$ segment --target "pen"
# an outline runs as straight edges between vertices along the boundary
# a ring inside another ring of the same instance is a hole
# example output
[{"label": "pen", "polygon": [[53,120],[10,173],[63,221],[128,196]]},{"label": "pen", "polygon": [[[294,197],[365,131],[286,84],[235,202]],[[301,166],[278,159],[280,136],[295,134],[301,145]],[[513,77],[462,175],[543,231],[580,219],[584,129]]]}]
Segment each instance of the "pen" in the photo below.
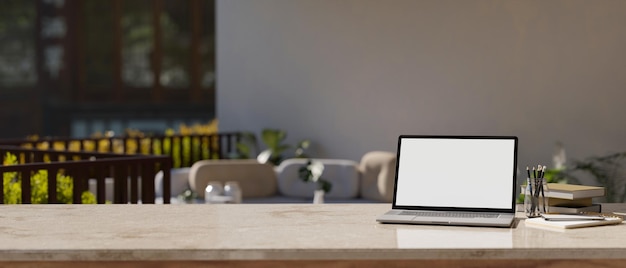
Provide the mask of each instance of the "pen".
[{"label": "pen", "polygon": [[545,220],[550,221],[571,221],[592,220],[603,220],[606,219],[602,216],[595,216],[579,215],[559,214],[542,214],[542,216]]},{"label": "pen", "polygon": [[533,189],[531,182],[531,175],[529,167],[527,165],[526,170],[528,175],[527,180],[527,191],[526,195],[531,195],[532,197],[532,187]]},{"label": "pen", "polygon": [[537,168],[537,178],[541,178],[541,165],[538,165]]},{"label": "pen", "polygon": [[548,189],[548,185],[546,180],[544,177],[546,174],[546,169],[549,167],[543,166],[541,169],[541,198],[543,198],[543,211],[549,211],[547,210],[546,209],[547,201],[545,197],[545,192],[548,190],[548,194],[550,194],[550,189]]}]

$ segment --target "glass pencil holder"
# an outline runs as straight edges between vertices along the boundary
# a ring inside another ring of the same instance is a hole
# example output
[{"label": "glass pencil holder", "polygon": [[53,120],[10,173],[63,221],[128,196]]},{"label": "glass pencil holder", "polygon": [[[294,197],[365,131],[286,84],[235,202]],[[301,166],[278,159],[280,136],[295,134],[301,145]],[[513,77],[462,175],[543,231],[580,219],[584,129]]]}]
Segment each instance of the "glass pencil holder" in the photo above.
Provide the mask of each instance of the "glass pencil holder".
[{"label": "glass pencil holder", "polygon": [[541,217],[541,214],[549,212],[548,197],[549,190],[547,186],[546,180],[543,178],[527,178],[527,183],[525,187],[524,196],[524,211],[527,218]]}]

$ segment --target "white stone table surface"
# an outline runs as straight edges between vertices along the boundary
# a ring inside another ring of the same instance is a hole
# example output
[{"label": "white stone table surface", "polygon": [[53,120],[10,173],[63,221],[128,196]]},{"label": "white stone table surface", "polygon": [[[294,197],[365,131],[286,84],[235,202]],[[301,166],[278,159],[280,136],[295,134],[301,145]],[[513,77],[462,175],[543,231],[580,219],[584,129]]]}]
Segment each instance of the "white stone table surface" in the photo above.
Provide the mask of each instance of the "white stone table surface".
[{"label": "white stone table surface", "polygon": [[[238,204],[144,205],[0,205],[0,263],[27,264],[52,261],[58,264],[67,264],[71,262],[127,262],[155,261],[159,262],[220,261],[224,264],[255,261],[337,261],[347,265],[349,261],[434,261],[433,266],[450,264],[450,261],[471,261],[458,263],[481,264],[473,261],[533,260],[538,261],[549,261],[555,266],[582,261],[598,264],[626,264],[626,224],[556,231],[524,227],[524,217],[519,215],[513,228],[492,228],[383,224],[377,223],[374,218],[391,208],[391,204]],[[612,205],[606,209],[626,211],[626,205]]]}]

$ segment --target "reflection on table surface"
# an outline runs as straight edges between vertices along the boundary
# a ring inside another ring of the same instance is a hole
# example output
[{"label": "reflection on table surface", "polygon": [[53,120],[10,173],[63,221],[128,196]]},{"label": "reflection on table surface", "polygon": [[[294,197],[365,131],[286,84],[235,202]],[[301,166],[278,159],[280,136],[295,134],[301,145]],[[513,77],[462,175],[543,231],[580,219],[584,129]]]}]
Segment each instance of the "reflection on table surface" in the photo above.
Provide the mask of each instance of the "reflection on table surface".
[{"label": "reflection on table surface", "polygon": [[513,229],[490,228],[492,229],[481,228],[479,232],[478,229],[465,228],[463,227],[452,229],[445,227],[445,229],[416,229],[400,228],[396,230],[396,234],[398,247],[402,249],[409,248],[428,248],[433,249],[456,248],[513,248]]}]

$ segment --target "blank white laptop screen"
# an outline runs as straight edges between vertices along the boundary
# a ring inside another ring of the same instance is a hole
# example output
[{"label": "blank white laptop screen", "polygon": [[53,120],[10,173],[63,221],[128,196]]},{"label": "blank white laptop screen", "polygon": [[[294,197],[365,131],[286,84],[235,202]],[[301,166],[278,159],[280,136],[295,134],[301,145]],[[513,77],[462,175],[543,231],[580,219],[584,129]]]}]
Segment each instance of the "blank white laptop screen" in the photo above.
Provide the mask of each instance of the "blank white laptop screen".
[{"label": "blank white laptop screen", "polygon": [[513,204],[512,199],[512,191],[514,182],[515,162],[515,141],[511,139],[466,139],[405,137],[400,140],[396,187],[395,206],[422,206],[468,208],[478,208],[511,209]]}]

